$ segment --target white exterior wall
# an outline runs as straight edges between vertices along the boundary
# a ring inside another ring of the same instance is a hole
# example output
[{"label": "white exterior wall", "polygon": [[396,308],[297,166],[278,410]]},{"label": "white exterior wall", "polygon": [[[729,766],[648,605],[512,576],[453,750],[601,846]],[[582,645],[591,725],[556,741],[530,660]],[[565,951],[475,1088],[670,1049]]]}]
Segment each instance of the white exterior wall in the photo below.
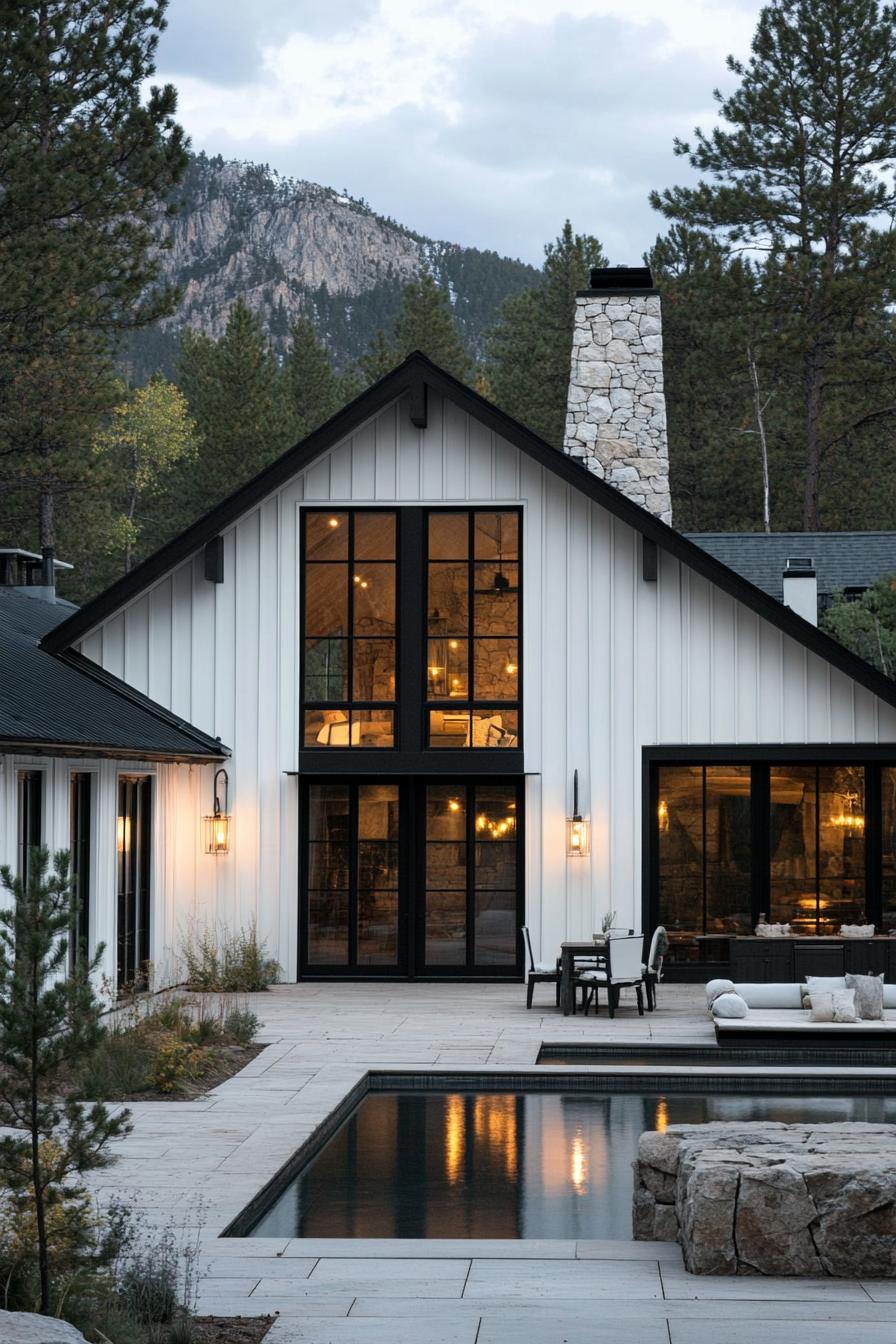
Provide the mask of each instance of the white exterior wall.
[{"label": "white exterior wall", "polygon": [[[252,916],[291,980],[297,975],[297,779],[299,712],[298,514],[301,504],[523,504],[523,697],[525,768],[527,772],[526,879],[527,916],[536,946],[550,953],[564,936],[589,936],[606,910],[615,908],[620,923],[641,926],[641,748],[646,745],[869,743],[896,738],[896,711],[661,550],[658,583],[643,582],[640,535],[475,420],[430,392],[428,428],[412,427],[404,404],[388,407],[224,532],[225,580],[219,586],[205,580],[200,552],[83,639],[81,652],[233,749],[230,774],[233,827],[231,853],[215,858],[201,852],[200,817],[211,805],[213,767],[161,769],[156,812],[166,816],[156,861],[164,873],[165,916],[155,921],[160,938],[190,917],[244,925]],[[564,823],[577,767],[583,811],[592,817],[591,859],[566,860]]]}]

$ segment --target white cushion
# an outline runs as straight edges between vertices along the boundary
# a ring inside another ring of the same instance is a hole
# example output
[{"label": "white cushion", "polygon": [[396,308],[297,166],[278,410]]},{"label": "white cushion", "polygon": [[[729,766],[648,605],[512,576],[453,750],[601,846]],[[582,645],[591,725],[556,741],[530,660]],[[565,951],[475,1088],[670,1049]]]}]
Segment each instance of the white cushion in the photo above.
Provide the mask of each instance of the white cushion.
[{"label": "white cushion", "polygon": [[707,1008],[711,1007],[714,1000],[722,994],[734,992],[735,988],[734,984],[731,980],[722,978],[716,978],[708,982],[705,988]]},{"label": "white cushion", "polygon": [[585,979],[593,981],[606,982],[607,978],[607,973],[602,970],[588,970],[581,973],[579,979],[585,980]]},{"label": "white cushion", "polygon": [[534,968],[536,972],[548,972],[555,973],[557,968],[555,963],[536,962]]},{"label": "white cushion", "polygon": [[796,983],[746,983],[734,985],[734,991],[741,996],[750,1008],[765,1008],[798,1009],[802,1007],[801,986]]},{"label": "white cushion", "polygon": [[748,1005],[739,994],[732,992],[727,992],[717,996],[712,1005],[712,1011],[714,1015],[723,1018],[745,1018],[748,1014]]},{"label": "white cushion", "polygon": [[809,994],[811,995],[813,991],[831,992],[835,990],[841,990],[847,988],[845,977],[828,977],[806,976],[806,983]]},{"label": "white cushion", "polygon": [[884,1008],[896,1008],[896,984],[887,984],[885,983],[883,987],[883,1004]]}]

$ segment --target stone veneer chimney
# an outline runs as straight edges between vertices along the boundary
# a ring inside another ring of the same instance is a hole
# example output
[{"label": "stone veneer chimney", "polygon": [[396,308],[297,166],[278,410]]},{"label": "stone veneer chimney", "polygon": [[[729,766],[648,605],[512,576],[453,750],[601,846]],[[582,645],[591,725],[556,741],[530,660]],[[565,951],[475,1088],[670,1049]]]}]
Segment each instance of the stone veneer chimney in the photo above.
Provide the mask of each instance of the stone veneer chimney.
[{"label": "stone veneer chimney", "polygon": [[672,522],[662,355],[661,301],[648,267],[592,269],[591,288],[577,293],[564,448],[565,453],[581,459],[588,469],[666,523]]}]

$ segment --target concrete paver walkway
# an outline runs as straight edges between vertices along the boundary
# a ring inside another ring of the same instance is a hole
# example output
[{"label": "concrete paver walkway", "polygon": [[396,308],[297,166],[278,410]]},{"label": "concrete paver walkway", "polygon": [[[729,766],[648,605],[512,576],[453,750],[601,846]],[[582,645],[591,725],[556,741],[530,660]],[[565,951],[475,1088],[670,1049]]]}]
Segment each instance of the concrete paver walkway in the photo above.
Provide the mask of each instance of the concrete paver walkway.
[{"label": "concrete paver walkway", "polygon": [[134,1133],[118,1145],[120,1161],[92,1178],[97,1191],[129,1197],[147,1225],[182,1224],[200,1237],[201,1312],[244,1315],[279,1313],[269,1344],[543,1344],[754,1344],[834,1344],[858,1328],[864,1344],[893,1344],[896,1339],[896,1282],[750,1278],[718,1279],[687,1275],[675,1245],[627,1241],[427,1241],[219,1238],[220,1233],[371,1068],[493,1072],[533,1067],[541,1042],[711,1043],[701,987],[661,986],[657,1011],[642,1018],[627,1004],[616,1018],[564,1018],[554,1010],[550,985],[536,990],[543,1001],[527,1013],[523,986],[426,984],[302,984],[251,997],[267,1047],[245,1070],[198,1101],[136,1103]]}]

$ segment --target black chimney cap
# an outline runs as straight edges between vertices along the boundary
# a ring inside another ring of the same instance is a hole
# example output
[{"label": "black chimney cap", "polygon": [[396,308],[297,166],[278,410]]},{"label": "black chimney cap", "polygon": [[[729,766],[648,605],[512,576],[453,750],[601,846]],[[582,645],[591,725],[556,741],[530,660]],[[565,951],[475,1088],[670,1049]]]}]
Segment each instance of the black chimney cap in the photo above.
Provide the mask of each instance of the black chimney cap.
[{"label": "black chimney cap", "polygon": [[634,292],[654,289],[654,283],[649,267],[634,267],[619,266],[603,268],[592,268],[590,274],[590,288],[603,291]]}]

